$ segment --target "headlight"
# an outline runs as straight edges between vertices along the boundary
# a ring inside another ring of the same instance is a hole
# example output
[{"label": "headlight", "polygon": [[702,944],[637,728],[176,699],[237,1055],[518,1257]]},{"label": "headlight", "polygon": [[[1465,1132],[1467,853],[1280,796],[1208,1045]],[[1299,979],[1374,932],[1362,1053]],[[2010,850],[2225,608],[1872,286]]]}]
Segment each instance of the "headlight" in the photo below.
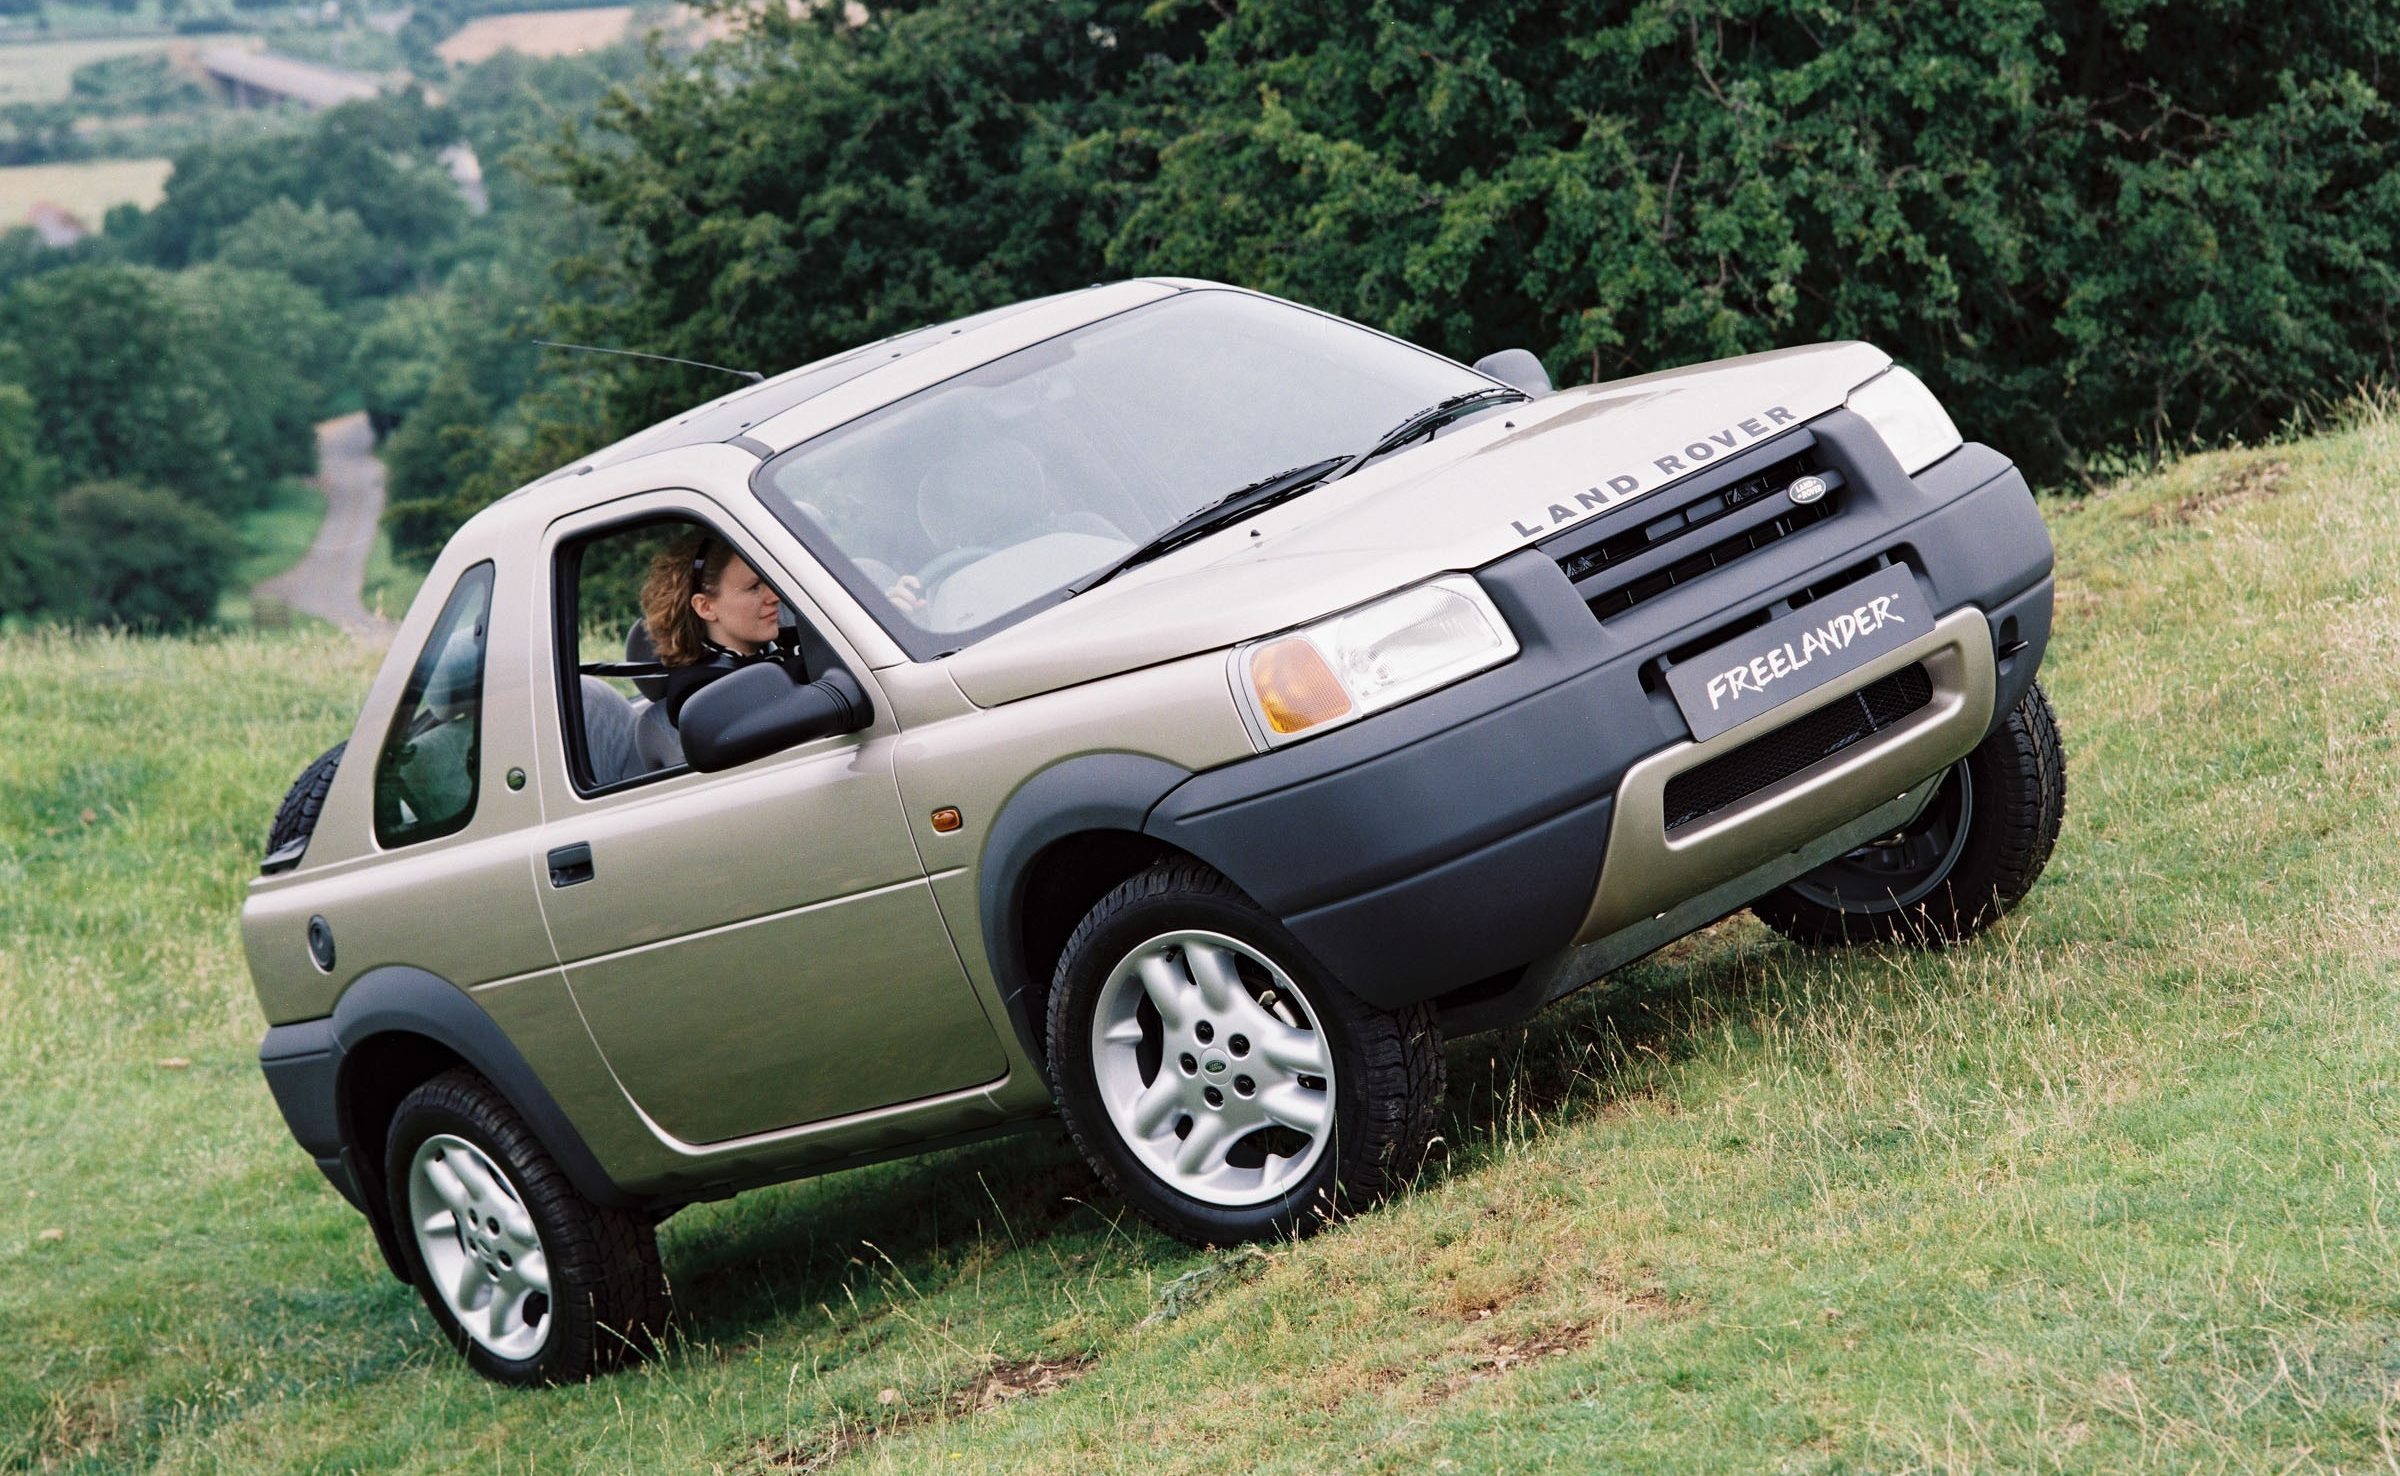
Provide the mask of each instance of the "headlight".
[{"label": "headlight", "polygon": [[1963,439],[1934,394],[1912,373],[1896,365],[1848,396],[1847,407],[1873,425],[1906,472],[1912,475],[1959,447]]},{"label": "headlight", "polygon": [[1511,659],[1520,648],[1502,616],[1472,576],[1450,575],[1267,640],[1237,648],[1234,661],[1236,687],[1244,696],[1267,743],[1279,744],[1395,705]]}]

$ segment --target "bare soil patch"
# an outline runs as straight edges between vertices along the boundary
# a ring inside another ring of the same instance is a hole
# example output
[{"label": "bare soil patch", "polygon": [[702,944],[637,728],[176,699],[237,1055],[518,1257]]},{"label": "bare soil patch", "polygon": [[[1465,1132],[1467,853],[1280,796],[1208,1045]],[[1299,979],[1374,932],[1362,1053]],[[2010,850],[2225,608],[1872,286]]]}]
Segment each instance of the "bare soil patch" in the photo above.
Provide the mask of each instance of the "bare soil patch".
[{"label": "bare soil patch", "polygon": [[1086,1353],[1053,1360],[1012,1360],[995,1364],[967,1382],[950,1388],[937,1399],[910,1408],[896,1390],[883,1390],[878,1402],[893,1413],[873,1420],[842,1419],[823,1431],[795,1441],[764,1440],[753,1447],[740,1469],[753,1472],[819,1472],[875,1442],[938,1421],[973,1416],[1021,1399],[1055,1393],[1089,1372],[1096,1360]]},{"label": "bare soil patch", "polygon": [[2163,524],[2186,524],[2207,513],[2238,504],[2265,499],[2282,491],[2292,473],[2288,461],[2265,457],[2237,462],[2224,468],[2179,498],[2157,504],[2147,510],[2151,522]]}]

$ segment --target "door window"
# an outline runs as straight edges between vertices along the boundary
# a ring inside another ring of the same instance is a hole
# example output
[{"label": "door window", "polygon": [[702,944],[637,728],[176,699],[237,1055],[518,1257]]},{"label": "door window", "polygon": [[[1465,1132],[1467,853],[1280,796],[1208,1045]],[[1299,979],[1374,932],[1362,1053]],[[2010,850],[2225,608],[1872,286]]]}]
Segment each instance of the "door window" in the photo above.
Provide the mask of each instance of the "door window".
[{"label": "door window", "polygon": [[481,704],[494,566],[488,561],[467,571],[446,603],[405,688],[396,717],[380,752],[374,777],[373,808],[376,838],[385,847],[405,845],[452,834],[468,825],[476,804],[480,758]]},{"label": "door window", "polygon": [[[561,545],[556,562],[559,668],[566,677],[559,694],[569,771],[580,794],[594,795],[686,772],[673,710],[675,668],[706,663],[713,653],[704,624],[687,609],[695,589],[725,598],[728,579],[758,585],[751,554],[710,525],[675,515],[617,525]],[[819,676],[838,663],[830,646],[775,592],[763,600],[754,588],[744,615],[767,623],[745,634],[766,644],[797,677]]]}]

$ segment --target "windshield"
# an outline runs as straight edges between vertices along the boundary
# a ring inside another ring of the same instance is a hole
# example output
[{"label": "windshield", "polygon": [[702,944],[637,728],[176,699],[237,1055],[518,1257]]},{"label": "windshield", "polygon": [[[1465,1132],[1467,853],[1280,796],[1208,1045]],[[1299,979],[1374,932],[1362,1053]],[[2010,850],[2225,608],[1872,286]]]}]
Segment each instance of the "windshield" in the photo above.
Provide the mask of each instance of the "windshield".
[{"label": "windshield", "polygon": [[1448,360],[1329,316],[1237,292],[1198,290],[1137,308],[998,359],[825,433],[775,458],[757,479],[764,500],[877,615],[916,660],[951,652],[1055,601],[1078,579],[1107,567],[1202,505],[1280,472],[1368,446],[1404,416],[1490,381]]}]

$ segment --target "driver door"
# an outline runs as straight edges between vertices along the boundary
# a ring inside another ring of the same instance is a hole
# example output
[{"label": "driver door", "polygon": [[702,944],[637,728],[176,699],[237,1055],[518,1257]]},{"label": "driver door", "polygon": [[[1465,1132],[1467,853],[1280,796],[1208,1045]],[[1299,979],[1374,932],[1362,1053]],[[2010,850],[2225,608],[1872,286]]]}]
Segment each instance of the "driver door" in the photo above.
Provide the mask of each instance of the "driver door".
[{"label": "driver door", "polygon": [[[630,499],[552,525],[544,549],[554,623],[548,686],[537,702],[542,735],[546,868],[536,879],[556,950],[587,1025],[625,1091],[662,1134],[689,1145],[718,1143],[980,1085],[1004,1074],[1006,1061],[949,939],[908,831],[891,765],[900,734],[870,672],[753,538],[705,498],[679,491]],[[807,645],[844,665],[877,704],[873,724],[709,776],[674,764],[632,777],[595,778],[585,745],[565,741],[583,717],[593,632],[623,632],[627,576],[646,567],[650,549],[702,531],[729,543],[770,582],[814,637]]]}]

